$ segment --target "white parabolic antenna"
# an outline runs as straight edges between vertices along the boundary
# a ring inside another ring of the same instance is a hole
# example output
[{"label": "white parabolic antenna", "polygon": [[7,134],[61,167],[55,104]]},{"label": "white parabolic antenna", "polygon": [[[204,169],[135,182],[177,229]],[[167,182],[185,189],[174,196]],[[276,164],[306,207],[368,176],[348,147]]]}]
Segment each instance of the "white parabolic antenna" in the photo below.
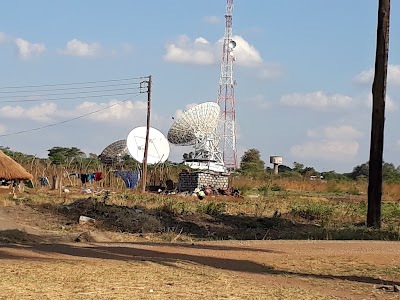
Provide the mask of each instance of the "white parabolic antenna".
[{"label": "white parabolic antenna", "polygon": [[105,148],[102,152],[99,157],[102,162],[106,164],[111,164],[117,162],[121,162],[124,156],[129,154],[127,146],[126,140],[119,140],[112,143]]},{"label": "white parabolic antenna", "polygon": [[173,144],[182,146],[189,145],[194,145],[200,139],[202,139],[208,135],[214,133],[214,132],[218,125],[220,114],[220,106],[215,102],[206,102],[195,106],[184,112],[180,118],[174,122],[169,131],[167,136],[169,141]]},{"label": "white parabolic antenna", "polygon": [[[169,155],[170,151],[170,147],[167,139],[161,132],[154,128],[150,127],[149,130],[149,139],[148,143],[147,164],[153,164],[162,163],[166,161]],[[146,139],[146,126],[136,127],[129,133],[126,141],[128,150],[130,154],[133,158],[139,162],[143,162],[144,156],[145,147]]]},{"label": "white parabolic antenna", "polygon": [[185,146],[192,145],[195,151],[193,156],[189,158],[185,158],[185,164],[193,168],[202,169],[207,169],[219,172],[224,172],[225,170],[223,162],[218,149],[219,140],[216,134],[216,130],[218,126],[220,117],[220,106],[215,102],[206,102],[195,106],[183,113],[180,118],[173,123],[167,135],[168,141],[179,146]]}]

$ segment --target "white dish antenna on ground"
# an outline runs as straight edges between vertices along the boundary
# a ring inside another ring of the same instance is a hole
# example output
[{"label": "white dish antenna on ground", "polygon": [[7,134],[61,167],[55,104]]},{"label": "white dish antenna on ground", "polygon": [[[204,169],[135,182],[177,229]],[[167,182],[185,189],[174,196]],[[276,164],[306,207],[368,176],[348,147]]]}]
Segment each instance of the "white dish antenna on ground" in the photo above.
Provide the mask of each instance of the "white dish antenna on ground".
[{"label": "white dish antenna on ground", "polygon": [[215,102],[206,102],[195,106],[183,113],[182,116],[173,123],[167,135],[168,141],[175,145],[182,146],[193,145],[195,151],[192,157],[185,158],[185,164],[193,168],[200,169],[207,169],[219,172],[225,172],[225,168],[218,147],[219,140],[216,133],[220,117],[220,106]]},{"label": "white dish antenna on ground", "polygon": [[129,154],[127,146],[126,140],[119,140],[115,142],[114,142],[109,145],[103,150],[99,156],[100,161],[105,164],[110,164],[122,162],[122,160],[124,156]]},{"label": "white dish antenna on ground", "polygon": [[[148,153],[147,154],[147,164],[154,164],[161,163],[165,162],[168,158],[170,151],[170,147],[167,139],[161,132],[154,128],[150,127],[149,130]],[[135,128],[129,133],[126,141],[128,150],[130,154],[133,158],[139,162],[143,162],[144,156],[145,147],[146,139],[146,127],[143,126]]]},{"label": "white dish antenna on ground", "polygon": [[220,108],[218,104],[214,102],[206,102],[195,106],[183,113],[179,119],[174,122],[169,131],[167,136],[169,141],[173,144],[182,146],[189,145],[194,145],[200,139],[213,133],[218,125],[220,114]]}]

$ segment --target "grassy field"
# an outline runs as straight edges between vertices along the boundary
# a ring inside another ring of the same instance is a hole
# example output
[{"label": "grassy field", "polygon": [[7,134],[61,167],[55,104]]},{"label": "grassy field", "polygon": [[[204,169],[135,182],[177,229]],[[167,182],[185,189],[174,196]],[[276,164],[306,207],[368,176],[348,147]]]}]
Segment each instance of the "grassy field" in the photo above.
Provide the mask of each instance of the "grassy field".
[{"label": "grassy field", "polygon": [[[44,189],[26,190],[15,199],[8,193],[0,193],[0,224],[14,225],[16,229],[0,231],[0,259],[3,273],[0,279],[0,299],[200,299],[396,299],[400,296],[396,290],[400,283],[400,271],[398,261],[400,252],[400,217],[399,186],[386,184],[382,209],[382,229],[372,229],[365,226],[367,203],[365,182],[323,182],[276,180],[266,181],[238,180],[234,183],[243,191],[240,197],[210,196],[201,201],[196,196],[141,194],[131,191],[114,190],[82,194],[79,188],[68,187],[72,192],[67,194]],[[81,214],[97,220],[92,224],[79,224]],[[358,242],[350,240],[368,240]]]},{"label": "grassy field", "polygon": [[65,220],[64,231],[73,230],[75,222],[81,214],[97,220],[95,226],[103,230],[149,235],[166,240],[189,240],[193,239],[208,240],[234,239],[245,240],[290,239],[358,240],[363,239],[388,240],[400,240],[400,185],[385,185],[382,207],[382,229],[374,229],[365,227],[367,208],[366,182],[332,182],[296,180],[279,180],[255,181],[242,179],[232,182],[241,189],[241,197],[210,196],[201,201],[192,196],[148,194],[139,194],[134,191],[111,191],[82,195],[79,189],[71,189],[72,193],[64,194],[46,190],[26,191],[19,199],[13,200],[7,194],[0,195],[0,205],[10,205],[25,204],[34,205],[37,210],[57,215]]}]

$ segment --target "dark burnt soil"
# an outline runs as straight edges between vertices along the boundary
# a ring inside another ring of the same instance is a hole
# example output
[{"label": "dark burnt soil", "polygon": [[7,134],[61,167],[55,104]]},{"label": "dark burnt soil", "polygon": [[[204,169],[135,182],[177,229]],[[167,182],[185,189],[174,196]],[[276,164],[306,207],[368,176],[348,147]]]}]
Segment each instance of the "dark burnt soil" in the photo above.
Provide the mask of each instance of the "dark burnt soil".
[{"label": "dark burnt soil", "polygon": [[[136,206],[131,207],[105,204],[89,197],[88,199],[80,199],[69,205],[48,204],[36,205],[18,205],[18,214],[19,222],[49,232],[58,237],[65,236],[71,240],[78,233],[86,230],[119,233],[134,234],[141,237],[147,234],[161,234],[170,233],[195,239],[220,240],[249,240],[304,239],[339,239],[344,240],[365,239],[388,240],[399,240],[400,236],[393,233],[368,229],[359,224],[343,228],[331,226],[326,226],[317,218],[305,217],[290,213],[286,214],[280,214],[270,217],[258,217],[244,214],[234,215],[222,213],[215,209],[204,213],[190,211],[178,212],[165,207],[152,209]],[[97,220],[92,224],[79,224],[79,216],[86,216]],[[14,207],[9,207],[2,210],[14,210]]]}]

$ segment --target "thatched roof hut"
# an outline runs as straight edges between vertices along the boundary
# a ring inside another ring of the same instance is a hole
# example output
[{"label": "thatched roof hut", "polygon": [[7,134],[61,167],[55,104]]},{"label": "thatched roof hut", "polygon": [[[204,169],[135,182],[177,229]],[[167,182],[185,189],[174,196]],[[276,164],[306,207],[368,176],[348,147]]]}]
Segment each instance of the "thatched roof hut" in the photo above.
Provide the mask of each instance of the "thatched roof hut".
[{"label": "thatched roof hut", "polygon": [[0,152],[0,179],[13,180],[26,180],[31,179],[34,177],[29,173],[19,164],[10,157],[5,154],[1,151]]}]

